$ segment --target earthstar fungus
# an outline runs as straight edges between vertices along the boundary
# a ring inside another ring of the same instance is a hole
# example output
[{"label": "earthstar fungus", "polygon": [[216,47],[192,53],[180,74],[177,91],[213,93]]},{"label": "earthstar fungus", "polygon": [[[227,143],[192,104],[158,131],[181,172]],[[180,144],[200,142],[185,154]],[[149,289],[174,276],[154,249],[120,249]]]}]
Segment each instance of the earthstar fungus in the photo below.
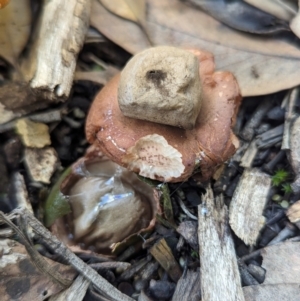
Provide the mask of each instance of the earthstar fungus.
[{"label": "earthstar fungus", "polygon": [[239,87],[235,78],[231,73],[224,71],[215,72],[213,54],[201,50],[193,49],[186,50],[163,46],[148,49],[138,54],[130,60],[122,72],[109,81],[96,97],[91,107],[86,124],[86,135],[89,142],[96,145],[107,156],[113,161],[122,166],[143,176],[160,181],[171,182],[186,181],[192,174],[198,181],[205,181],[209,179],[220,165],[233,155],[239,144],[238,140],[232,131],[241,98]]},{"label": "earthstar fungus", "polygon": [[139,180],[136,174],[123,168],[102,155],[93,145],[88,151],[86,155],[73,164],[71,173],[66,177],[61,186],[61,191],[67,199],[71,209],[70,213],[56,220],[50,229],[64,242],[70,246],[76,245],[83,249],[95,251],[102,254],[110,254],[118,248],[119,251],[125,246],[127,241],[132,242],[137,235],[152,230],[155,224],[155,218],[156,214],[161,214],[159,202],[159,195],[157,191],[147,184]]}]

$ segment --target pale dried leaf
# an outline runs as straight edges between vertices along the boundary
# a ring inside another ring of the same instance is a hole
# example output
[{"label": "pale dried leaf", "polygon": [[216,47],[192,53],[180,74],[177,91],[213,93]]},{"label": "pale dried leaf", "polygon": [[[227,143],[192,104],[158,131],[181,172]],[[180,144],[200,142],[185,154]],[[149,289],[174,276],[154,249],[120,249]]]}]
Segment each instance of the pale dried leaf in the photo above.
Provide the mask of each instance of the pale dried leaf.
[{"label": "pale dried leaf", "polygon": [[247,32],[259,34],[265,34],[282,31],[283,30],[288,30],[288,24],[272,15],[257,8],[243,1],[231,1],[217,0],[213,1],[209,0],[184,0],[191,3],[203,10],[216,19],[225,24],[235,29]]},{"label": "pale dried leaf", "polygon": [[139,23],[143,23],[145,18],[146,6],[146,1],[144,0],[98,0],[104,7],[112,13],[120,17]]},{"label": "pale dried leaf", "polygon": [[290,27],[291,29],[298,38],[300,37],[300,13],[299,11],[291,21],[290,23]]},{"label": "pale dried leaf", "polygon": [[[129,20],[121,18],[107,10],[98,0],[92,0],[92,6],[90,20],[91,25],[101,32],[105,36],[131,53],[135,53],[147,48],[152,46],[147,39],[145,34],[141,27]],[[106,25],[109,24],[109,26]]]},{"label": "pale dried leaf", "polygon": [[245,301],[258,301],[275,300],[273,301],[282,300],[300,300],[300,293],[299,284],[293,283],[294,284],[284,283],[281,284],[270,285],[261,284],[263,285],[256,285],[244,287],[243,289]]},{"label": "pale dried leaf", "polygon": [[11,0],[9,4],[4,9],[0,10],[0,55],[10,63],[13,65],[15,65],[19,56],[27,42],[30,32],[31,22],[31,16],[30,1],[28,0],[18,1],[20,0]]},{"label": "pale dried leaf", "polygon": [[299,252],[300,242],[292,242],[291,241],[278,244],[271,246],[267,247],[262,251],[263,261],[262,266],[266,271],[266,277],[264,283],[265,284],[293,283],[299,282],[300,274],[300,254]]},{"label": "pale dried leaf", "polygon": [[[217,69],[232,71],[239,83],[243,96],[267,94],[293,87],[300,83],[300,52],[298,47],[279,38],[250,36],[228,28],[201,11],[188,6],[178,0],[147,0],[147,33],[154,45],[168,45],[200,48],[212,52],[215,57]],[[138,52],[150,46],[147,37],[139,26],[130,21],[120,18],[104,9],[99,2],[94,1],[91,19],[92,25],[110,39],[132,53]],[[112,24],[108,28],[107,24]]]},{"label": "pale dried leaf", "polygon": [[257,0],[243,0],[246,2],[258,8],[283,20],[288,21],[297,13],[297,8],[295,4],[290,1],[283,0],[263,0],[265,1]]}]

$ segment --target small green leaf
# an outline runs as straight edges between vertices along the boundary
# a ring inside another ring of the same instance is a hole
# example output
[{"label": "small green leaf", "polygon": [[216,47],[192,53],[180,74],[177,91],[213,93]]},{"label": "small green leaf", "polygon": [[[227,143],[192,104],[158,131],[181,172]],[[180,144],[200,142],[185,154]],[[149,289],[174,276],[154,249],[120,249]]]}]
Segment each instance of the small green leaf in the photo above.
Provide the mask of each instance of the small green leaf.
[{"label": "small green leaf", "polygon": [[284,193],[288,194],[293,192],[291,185],[289,183],[286,183],[282,184],[282,189],[280,190],[284,191]]},{"label": "small green leaf", "polygon": [[167,183],[166,183],[159,185],[159,189],[162,193],[161,198],[161,203],[163,207],[164,216],[168,222],[176,226],[174,219],[173,209],[170,194],[169,188]]},{"label": "small green leaf", "polygon": [[277,170],[275,174],[272,177],[272,182],[273,186],[279,187],[277,186],[279,186],[288,179],[289,175],[288,171],[287,171],[283,169],[278,169],[280,170]]},{"label": "small green leaf", "polygon": [[54,185],[51,190],[45,203],[45,218],[44,222],[46,227],[48,227],[52,225],[56,219],[71,212],[71,209],[69,204],[65,196],[61,193],[60,188],[61,184],[65,178],[69,175],[71,171],[71,167],[68,167],[62,174],[58,180]]},{"label": "small green leaf", "polygon": [[196,258],[194,259],[199,259],[199,254],[196,250],[192,250],[191,253],[191,257]]}]

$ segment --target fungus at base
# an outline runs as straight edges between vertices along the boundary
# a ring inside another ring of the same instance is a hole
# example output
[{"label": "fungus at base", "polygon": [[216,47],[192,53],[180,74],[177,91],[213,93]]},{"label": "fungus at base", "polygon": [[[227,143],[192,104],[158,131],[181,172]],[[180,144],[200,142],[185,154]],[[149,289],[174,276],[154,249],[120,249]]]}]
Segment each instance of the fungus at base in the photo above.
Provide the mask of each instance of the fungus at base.
[{"label": "fungus at base", "polygon": [[129,169],[138,173],[139,175],[153,179],[154,178],[163,178],[167,181],[172,178],[181,176],[184,170],[184,166],[182,163],[182,157],[181,153],[171,146],[168,143],[164,137],[156,134],[148,135],[141,138],[135,143],[135,145],[128,149],[125,156],[123,158],[123,163],[127,164]]},{"label": "fungus at base", "polygon": [[[211,53],[195,49],[189,51],[195,55],[199,62],[199,71],[202,90],[202,100],[201,109],[194,128],[190,130],[186,130],[176,127],[128,117],[121,112],[118,102],[118,89],[121,75],[116,75],[99,93],[94,100],[87,118],[86,127],[86,134],[88,141],[98,146],[110,159],[128,169],[138,170],[131,167],[136,164],[125,159],[128,155],[129,150],[143,137],[156,134],[164,137],[168,144],[181,153],[184,170],[180,176],[167,177],[155,175],[151,178],[155,180],[174,182],[186,181],[194,172],[197,167],[197,180],[202,181],[208,180],[219,166],[234,154],[238,146],[238,140],[232,131],[241,99],[238,83],[231,73],[224,71],[214,72],[214,61]],[[151,163],[147,166],[150,170]]]},{"label": "fungus at base", "polygon": [[54,233],[65,243],[70,246],[79,245],[82,249],[91,250],[103,254],[111,254],[115,247],[124,244],[138,234],[149,231],[154,227],[156,214],[161,214],[158,198],[158,193],[151,187],[145,183],[140,181],[135,174],[119,166],[101,155],[98,150],[88,151],[86,156],[77,161],[72,167],[73,172],[66,178],[62,184],[61,189],[65,196],[68,198],[72,212],[64,217],[58,219],[51,228]]}]

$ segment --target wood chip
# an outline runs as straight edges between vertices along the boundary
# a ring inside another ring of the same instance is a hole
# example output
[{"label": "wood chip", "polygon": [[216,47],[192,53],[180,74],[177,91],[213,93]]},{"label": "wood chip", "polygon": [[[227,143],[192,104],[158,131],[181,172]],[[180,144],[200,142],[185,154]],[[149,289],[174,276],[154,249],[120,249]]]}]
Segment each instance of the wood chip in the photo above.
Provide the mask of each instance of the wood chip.
[{"label": "wood chip", "polygon": [[25,208],[32,213],[33,213],[32,205],[31,205],[25,183],[23,175],[22,175],[18,172],[17,172],[13,174],[12,179],[12,184],[13,198],[16,202],[15,207],[21,207]]},{"label": "wood chip", "polygon": [[208,188],[206,194],[203,198],[202,203],[198,208],[198,216],[199,226],[198,230],[199,244],[199,253],[201,260],[201,289],[202,301],[244,301],[240,278],[233,241],[230,232],[228,221],[228,212],[227,208],[223,203],[223,199],[221,195],[215,199],[211,188]]},{"label": "wood chip", "polygon": [[180,278],[182,274],[181,270],[179,265],[175,259],[172,252],[165,239],[163,238],[153,246],[150,250],[150,252],[153,256],[160,264],[166,271],[170,277],[174,282],[177,282]]},{"label": "wood chip", "polygon": [[54,296],[50,297],[49,301],[74,301],[72,300],[80,301],[84,299],[87,290],[90,284],[90,281],[86,279],[81,275],[79,275],[75,280],[70,287],[61,292]]},{"label": "wood chip", "polygon": [[243,240],[248,245],[254,245],[262,228],[264,225],[265,219],[262,214],[266,203],[269,191],[271,187],[271,177],[257,169],[245,169],[239,183],[235,191],[230,205],[229,218],[231,227],[237,236]]},{"label": "wood chip", "polygon": [[248,168],[252,167],[252,164],[255,158],[258,151],[257,145],[256,144],[256,140],[252,140],[249,146],[243,156],[241,160],[241,162],[240,166],[245,167],[243,168]]},{"label": "wood chip", "polygon": [[291,164],[296,177],[294,178],[296,178],[294,182],[291,186],[295,193],[296,193],[300,192],[300,117],[297,117],[292,123],[290,130],[290,152],[288,157]]},{"label": "wood chip", "polygon": [[[90,7],[90,0],[70,0],[66,2],[58,0],[49,1],[43,2],[41,10],[41,17],[38,24],[35,28],[37,29],[32,49],[30,50],[29,59],[25,61],[23,67],[25,78],[29,82],[31,87],[45,98],[52,100],[65,99],[69,96],[73,80],[77,56],[83,44],[89,23]],[[65,29],[63,30],[50,30],[54,23],[57,28]]]},{"label": "wood chip", "polygon": [[50,147],[47,147],[42,149],[32,148],[26,148],[25,151],[24,158],[26,166],[31,177],[35,181],[50,184],[50,179],[57,167],[58,163],[58,157],[54,148]]},{"label": "wood chip", "polygon": [[48,126],[42,123],[33,122],[26,118],[22,119],[21,119],[16,122],[16,129],[21,138],[22,141],[25,146],[29,147],[38,148],[42,148],[46,146],[51,144],[51,143]]},{"label": "wood chip", "polygon": [[172,298],[172,301],[196,301],[201,300],[200,279],[200,271],[199,269],[195,272],[191,271],[193,270],[188,270],[186,275],[183,275],[179,280]]},{"label": "wood chip", "polygon": [[180,224],[176,230],[177,232],[183,236],[183,237],[187,242],[194,250],[198,250],[199,246],[198,243],[197,222],[191,221],[187,221],[180,223]]}]

